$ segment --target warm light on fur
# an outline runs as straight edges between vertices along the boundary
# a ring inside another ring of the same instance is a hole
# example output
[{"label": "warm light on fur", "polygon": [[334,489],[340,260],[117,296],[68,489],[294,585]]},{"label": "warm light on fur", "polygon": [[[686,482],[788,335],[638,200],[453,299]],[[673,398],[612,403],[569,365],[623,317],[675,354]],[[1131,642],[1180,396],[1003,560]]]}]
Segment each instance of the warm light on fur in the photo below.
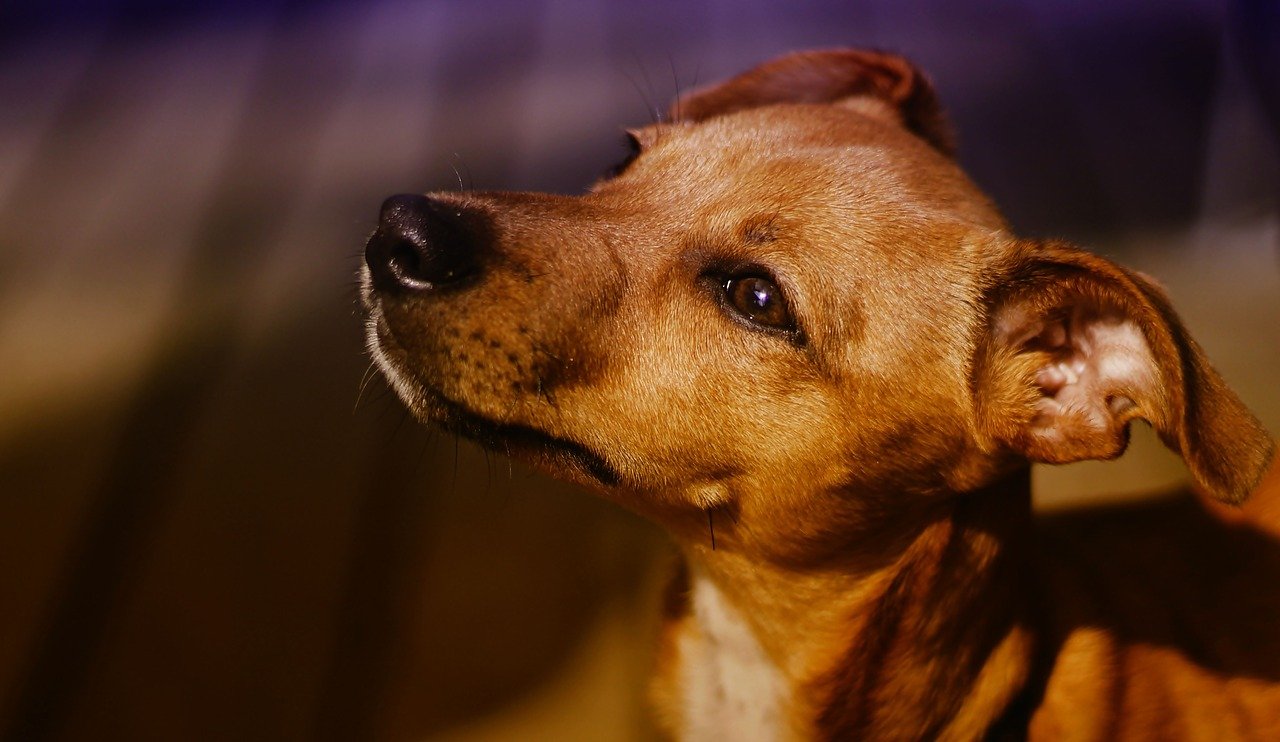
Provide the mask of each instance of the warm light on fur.
[{"label": "warm light on fur", "polygon": [[[623,171],[580,196],[515,193],[432,194],[408,227],[403,204],[391,204],[370,244],[365,289],[373,354],[413,412],[578,483],[665,526],[687,562],[671,593],[653,693],[659,715],[676,737],[695,739],[947,739],[1280,738],[1280,548],[1274,477],[1241,512],[1208,501],[1241,502],[1264,481],[1273,441],[1217,374],[1152,281],[1070,245],[1020,239],[953,161],[951,133],[924,75],[901,58],[873,51],[828,51],[791,55],[677,101],[669,121],[632,132],[642,152]],[[1028,465],[1118,456],[1134,419],[1148,421],[1185,460],[1203,496],[1038,520],[1030,511]],[[795,327],[755,325],[723,300],[725,276],[766,274],[785,296]]]}]

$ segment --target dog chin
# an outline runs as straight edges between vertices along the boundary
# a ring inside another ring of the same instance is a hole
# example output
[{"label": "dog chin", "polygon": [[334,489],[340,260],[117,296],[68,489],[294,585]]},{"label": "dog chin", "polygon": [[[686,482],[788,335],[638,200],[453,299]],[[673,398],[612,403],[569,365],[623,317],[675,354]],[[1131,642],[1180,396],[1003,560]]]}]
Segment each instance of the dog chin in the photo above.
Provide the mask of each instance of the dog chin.
[{"label": "dog chin", "polygon": [[383,323],[377,316],[371,314],[366,323],[366,349],[378,369],[398,396],[415,416],[425,419],[429,417],[423,407],[424,395],[420,386],[401,370],[392,355],[403,355],[403,352],[394,347],[394,341],[384,329]]}]

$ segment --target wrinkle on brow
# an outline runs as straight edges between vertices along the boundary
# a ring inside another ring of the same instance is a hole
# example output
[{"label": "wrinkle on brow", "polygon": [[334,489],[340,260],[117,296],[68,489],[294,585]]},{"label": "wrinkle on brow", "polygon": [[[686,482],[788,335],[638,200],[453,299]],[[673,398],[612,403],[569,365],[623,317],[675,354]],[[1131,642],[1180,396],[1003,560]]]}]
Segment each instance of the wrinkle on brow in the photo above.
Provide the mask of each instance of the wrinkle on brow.
[{"label": "wrinkle on brow", "polygon": [[740,225],[738,231],[743,242],[753,245],[759,245],[773,242],[778,239],[778,224],[780,212],[775,210],[747,218]]}]

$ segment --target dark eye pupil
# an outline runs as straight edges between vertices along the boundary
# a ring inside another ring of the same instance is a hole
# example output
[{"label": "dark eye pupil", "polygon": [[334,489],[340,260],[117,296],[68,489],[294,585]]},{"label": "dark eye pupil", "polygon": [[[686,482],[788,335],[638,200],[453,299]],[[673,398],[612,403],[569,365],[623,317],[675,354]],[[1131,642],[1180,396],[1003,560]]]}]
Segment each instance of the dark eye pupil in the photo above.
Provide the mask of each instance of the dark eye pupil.
[{"label": "dark eye pupil", "polygon": [[769,280],[758,276],[729,279],[725,287],[728,298],[733,308],[747,318],[758,324],[776,328],[786,328],[792,323],[778,286]]}]

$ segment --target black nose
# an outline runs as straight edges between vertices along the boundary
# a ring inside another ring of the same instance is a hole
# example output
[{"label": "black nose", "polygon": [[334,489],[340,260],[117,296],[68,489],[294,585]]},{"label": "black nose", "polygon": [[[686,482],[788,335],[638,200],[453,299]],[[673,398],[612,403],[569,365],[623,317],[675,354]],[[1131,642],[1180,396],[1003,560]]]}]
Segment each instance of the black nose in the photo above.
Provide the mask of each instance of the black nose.
[{"label": "black nose", "polygon": [[478,236],[472,223],[476,218],[458,206],[422,195],[397,195],[389,198],[382,204],[379,227],[366,244],[365,257],[375,288],[382,291],[425,291],[457,283],[479,272]]}]

